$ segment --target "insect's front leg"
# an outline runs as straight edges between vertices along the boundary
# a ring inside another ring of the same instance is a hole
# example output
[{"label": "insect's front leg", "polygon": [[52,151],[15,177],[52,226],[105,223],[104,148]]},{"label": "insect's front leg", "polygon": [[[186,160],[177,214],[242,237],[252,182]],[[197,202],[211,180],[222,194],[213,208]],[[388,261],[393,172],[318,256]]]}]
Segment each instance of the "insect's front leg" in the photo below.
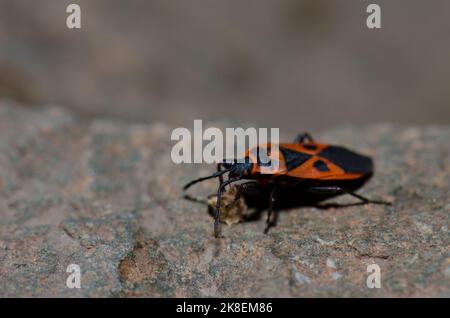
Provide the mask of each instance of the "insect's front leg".
[{"label": "insect's front leg", "polygon": [[[221,172],[222,170],[223,165],[222,163],[218,163],[217,166],[217,172]],[[223,182],[223,175],[220,175],[219,178],[219,184],[222,184]]]}]

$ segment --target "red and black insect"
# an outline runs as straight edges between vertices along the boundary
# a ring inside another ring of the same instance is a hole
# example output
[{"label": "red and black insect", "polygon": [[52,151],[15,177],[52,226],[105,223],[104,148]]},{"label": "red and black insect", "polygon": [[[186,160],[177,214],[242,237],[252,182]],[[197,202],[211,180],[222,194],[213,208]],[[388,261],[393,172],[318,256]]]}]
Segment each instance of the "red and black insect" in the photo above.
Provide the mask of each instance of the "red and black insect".
[{"label": "red and black insect", "polygon": [[[218,238],[222,194],[226,186],[232,183],[244,180],[239,186],[241,193],[257,193],[270,186],[270,191],[265,232],[266,234],[272,223],[271,218],[278,195],[286,191],[300,195],[304,193],[311,193],[327,195],[349,194],[358,199],[363,203],[390,204],[382,201],[374,201],[354,192],[355,184],[361,185],[373,175],[373,162],[371,158],[357,153],[340,146],[334,146],[315,142],[308,132],[297,136],[293,143],[281,144],[275,148],[269,144],[246,150],[244,162],[224,162],[218,164],[218,171],[212,175],[194,180],[183,186],[185,190],[196,183],[213,178],[219,178],[220,182],[217,193],[217,202],[215,211],[214,234]],[[268,173],[261,173],[264,165],[258,156],[263,146],[266,154],[272,152],[271,158],[279,158],[278,168]],[[223,181],[223,175],[228,172],[228,179]],[[274,154],[272,148],[276,149],[279,153]]]}]

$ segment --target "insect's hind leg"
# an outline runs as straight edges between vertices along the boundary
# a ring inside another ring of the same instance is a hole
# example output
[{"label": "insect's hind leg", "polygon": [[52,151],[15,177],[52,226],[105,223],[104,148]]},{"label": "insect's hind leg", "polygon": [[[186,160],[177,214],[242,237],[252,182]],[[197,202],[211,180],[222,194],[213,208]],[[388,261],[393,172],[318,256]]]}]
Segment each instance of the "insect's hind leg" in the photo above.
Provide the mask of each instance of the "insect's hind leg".
[{"label": "insect's hind leg", "polygon": [[309,187],[304,190],[310,192],[311,192],[319,194],[338,194],[343,193],[348,194],[358,199],[363,203],[380,204],[387,205],[391,205],[391,203],[389,202],[374,200],[369,199],[365,197],[350,190],[342,188],[338,186],[312,186],[314,187]]},{"label": "insect's hind leg", "polygon": [[[267,234],[269,230],[269,228],[275,224],[277,216],[276,211],[274,211],[275,204],[277,199],[278,190],[277,187],[274,187],[270,195],[270,200],[269,204],[267,217],[266,222],[266,226],[263,233]],[[272,215],[274,216],[272,220]]]},{"label": "insect's hind leg", "polygon": [[296,144],[301,144],[305,142],[305,140],[306,140],[311,143],[315,141],[314,140],[310,134],[306,132],[300,134],[298,134],[294,140],[293,143]]}]

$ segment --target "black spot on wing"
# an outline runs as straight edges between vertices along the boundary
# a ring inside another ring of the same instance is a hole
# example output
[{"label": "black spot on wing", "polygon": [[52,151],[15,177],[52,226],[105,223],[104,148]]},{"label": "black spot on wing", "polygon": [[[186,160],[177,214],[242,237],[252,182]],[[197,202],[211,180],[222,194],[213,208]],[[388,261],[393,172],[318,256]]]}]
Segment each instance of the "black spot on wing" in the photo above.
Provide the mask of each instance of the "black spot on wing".
[{"label": "black spot on wing", "polygon": [[371,173],[373,170],[373,163],[371,158],[358,154],[352,151],[342,147],[336,146],[329,146],[322,151],[317,155],[327,159],[343,169],[346,173]]},{"label": "black spot on wing", "polygon": [[300,152],[299,152],[285,148],[280,147],[280,151],[282,152],[286,162],[286,166],[288,171],[292,170],[299,166],[308,160],[312,157],[311,155]]},{"label": "black spot on wing", "polygon": [[319,159],[319,160],[315,161],[313,166],[318,170],[321,171],[325,172],[330,170],[327,165],[324,161]]}]

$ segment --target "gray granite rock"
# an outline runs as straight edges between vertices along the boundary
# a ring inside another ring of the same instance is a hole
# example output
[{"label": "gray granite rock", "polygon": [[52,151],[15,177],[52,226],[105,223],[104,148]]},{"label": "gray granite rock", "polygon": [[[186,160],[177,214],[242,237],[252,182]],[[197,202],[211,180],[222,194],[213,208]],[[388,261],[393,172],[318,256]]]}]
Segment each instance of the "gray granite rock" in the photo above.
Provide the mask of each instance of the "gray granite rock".
[{"label": "gray granite rock", "polygon": [[[170,127],[163,124],[127,124],[108,119],[85,122],[60,108],[50,107],[37,111],[26,110],[8,100],[0,103],[0,296],[126,297],[155,296],[184,297],[228,296],[265,297],[328,296],[346,297],[397,296],[450,296],[450,256],[449,241],[450,127],[405,128],[388,125],[378,125],[362,128],[348,127],[329,130],[316,138],[326,142],[344,144],[374,157],[377,169],[374,178],[359,192],[370,197],[393,201],[393,206],[370,205],[323,209],[311,207],[281,211],[278,224],[268,235],[264,235],[264,215],[257,221],[222,226],[222,239],[212,237],[212,219],[205,206],[182,199],[181,186],[187,181],[214,170],[212,166],[176,165],[170,161]],[[377,263],[381,270],[381,289],[369,289],[366,285],[367,265]],[[78,264],[81,270],[81,289],[71,289],[66,286],[69,264]],[[212,181],[201,184],[191,190],[193,194],[205,197],[214,192],[217,184]],[[339,203],[353,202],[351,197],[341,196],[330,200]]]}]

